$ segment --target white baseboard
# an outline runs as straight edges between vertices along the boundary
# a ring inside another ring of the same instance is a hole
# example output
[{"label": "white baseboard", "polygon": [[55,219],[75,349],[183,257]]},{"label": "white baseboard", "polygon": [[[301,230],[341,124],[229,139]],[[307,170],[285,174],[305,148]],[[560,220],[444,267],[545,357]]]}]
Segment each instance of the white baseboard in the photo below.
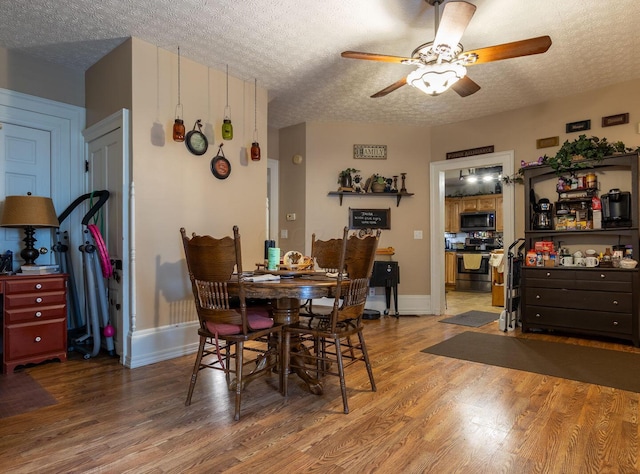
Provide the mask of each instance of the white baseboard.
[{"label": "white baseboard", "polygon": [[[128,368],[134,368],[195,353],[198,347],[198,337],[197,333],[199,325],[197,321],[192,322],[136,331],[131,334],[130,356],[121,362]],[[402,295],[398,302],[400,315],[420,315],[431,314],[430,301],[430,295],[413,296],[409,295]],[[382,315],[386,307],[385,295],[375,295],[367,298],[366,308],[380,311]],[[390,315],[395,315],[395,304],[392,297]],[[327,305],[327,299],[317,299],[314,303]]]}]

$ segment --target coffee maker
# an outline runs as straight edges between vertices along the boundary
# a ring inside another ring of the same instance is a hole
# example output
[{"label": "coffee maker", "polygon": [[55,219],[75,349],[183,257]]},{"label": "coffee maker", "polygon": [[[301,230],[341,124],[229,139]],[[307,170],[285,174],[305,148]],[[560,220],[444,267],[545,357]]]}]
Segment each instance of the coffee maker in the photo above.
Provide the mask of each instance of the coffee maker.
[{"label": "coffee maker", "polygon": [[552,230],[553,227],[552,204],[548,199],[542,197],[534,207],[533,222],[533,230]]},{"label": "coffee maker", "polygon": [[617,188],[613,188],[608,193],[601,196],[602,210],[602,224],[603,228],[620,227],[626,227],[631,226],[631,197],[630,192],[623,192]]}]

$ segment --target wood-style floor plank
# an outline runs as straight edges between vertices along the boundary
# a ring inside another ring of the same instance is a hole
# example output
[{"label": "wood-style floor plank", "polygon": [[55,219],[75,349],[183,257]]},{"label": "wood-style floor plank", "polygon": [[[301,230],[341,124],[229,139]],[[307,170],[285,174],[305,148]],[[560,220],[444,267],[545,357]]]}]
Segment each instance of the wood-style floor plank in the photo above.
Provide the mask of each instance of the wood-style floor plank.
[{"label": "wood-style floor plank", "polygon": [[[439,323],[436,315],[367,321],[365,334],[372,361],[378,392],[371,392],[365,368],[355,365],[346,370],[350,415],[343,414],[338,379],[328,378],[323,396],[311,395],[295,376],[291,376],[289,397],[278,394],[276,373],[252,381],[244,391],[241,421],[233,422],[233,393],[227,391],[222,373],[202,371],[189,408],[184,405],[194,355],[128,370],[106,356],[85,361],[73,353],[67,363],[50,363],[24,369],[58,400],[55,405],[0,420],[0,472],[21,473],[97,472],[170,473],[320,472],[325,473],[392,472],[484,473],[505,472],[573,473],[592,472],[640,472],[639,394],[579,382],[421,353],[422,349],[465,331],[552,340],[640,353],[640,348],[615,343],[542,334],[500,333],[495,322],[478,329]],[[449,315],[475,308],[463,298],[457,301],[449,294]]]}]

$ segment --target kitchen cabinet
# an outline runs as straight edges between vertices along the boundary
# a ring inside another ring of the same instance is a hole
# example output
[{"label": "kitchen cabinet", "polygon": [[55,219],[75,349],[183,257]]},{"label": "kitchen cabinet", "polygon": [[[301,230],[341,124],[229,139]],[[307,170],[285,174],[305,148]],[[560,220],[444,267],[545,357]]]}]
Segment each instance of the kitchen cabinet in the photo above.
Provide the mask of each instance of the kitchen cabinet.
[{"label": "kitchen cabinet", "polygon": [[502,195],[495,197],[495,201],[496,221],[495,219],[496,227],[496,232],[503,232],[504,227],[503,220],[503,199]]},{"label": "kitchen cabinet", "polygon": [[459,220],[460,206],[460,198],[445,198],[445,232],[454,233],[459,232],[460,218]]},{"label": "kitchen cabinet", "polygon": [[496,210],[496,200],[495,196],[481,196],[477,198],[477,210]]},{"label": "kitchen cabinet", "polygon": [[455,287],[456,283],[456,274],[457,260],[457,256],[456,252],[451,251],[447,251],[445,254],[445,286]]},{"label": "kitchen cabinet", "polygon": [[[445,232],[456,233],[460,231],[459,227],[460,223],[459,214],[462,212],[467,212],[491,210],[496,210],[496,231],[503,231],[502,216],[502,194],[497,195],[481,195],[475,196],[453,197],[445,198]],[[499,220],[500,227],[498,229],[498,218]]]},{"label": "kitchen cabinet", "polygon": [[32,363],[37,363],[52,359],[67,360],[67,324],[66,320],[67,306],[67,276],[63,274],[26,276],[19,275],[0,277],[0,294],[3,303],[2,320],[2,373],[12,373],[17,366]]},{"label": "kitchen cabinet", "polygon": [[[632,341],[634,345],[640,346],[640,269],[633,269],[571,266],[553,267],[526,267],[522,267],[522,295],[521,322],[523,332],[538,329],[578,333],[589,335],[613,337]],[[593,163],[589,170],[598,175],[602,190],[617,188],[629,190],[633,200],[630,223],[619,227],[595,229],[588,226],[545,230],[533,229],[534,215],[529,203],[525,208],[525,242],[528,249],[533,249],[537,241],[553,241],[556,250],[561,244],[572,251],[592,248],[599,252],[615,245],[629,245],[635,260],[639,258],[638,205],[638,153],[611,156]],[[524,170],[525,196],[529,196],[532,190],[537,198],[548,198],[551,202],[556,201],[558,176],[549,166],[535,166]]]}]

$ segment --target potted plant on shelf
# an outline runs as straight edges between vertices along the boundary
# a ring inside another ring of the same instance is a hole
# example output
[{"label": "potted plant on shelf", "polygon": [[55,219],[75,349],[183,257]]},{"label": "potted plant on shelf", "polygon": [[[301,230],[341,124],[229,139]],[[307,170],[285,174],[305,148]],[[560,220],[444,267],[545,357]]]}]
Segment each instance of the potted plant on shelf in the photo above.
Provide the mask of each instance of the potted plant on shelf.
[{"label": "potted plant on shelf", "polygon": [[386,185],[386,178],[383,176],[376,174],[374,174],[372,179],[371,186],[371,190],[373,193],[377,193],[384,192]]},{"label": "potted plant on shelf", "polygon": [[361,171],[353,168],[347,168],[339,173],[338,183],[340,186],[340,190],[343,191],[348,190],[352,190],[352,183],[353,185],[352,176],[353,173],[357,173]]}]

